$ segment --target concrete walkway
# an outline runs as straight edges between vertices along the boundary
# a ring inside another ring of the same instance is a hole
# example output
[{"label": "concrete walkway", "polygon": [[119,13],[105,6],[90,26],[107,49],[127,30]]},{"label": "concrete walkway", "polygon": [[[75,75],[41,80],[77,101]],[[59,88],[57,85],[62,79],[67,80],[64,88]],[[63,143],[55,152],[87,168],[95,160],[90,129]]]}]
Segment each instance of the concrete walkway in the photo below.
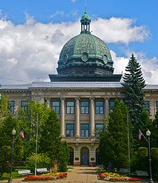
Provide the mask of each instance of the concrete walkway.
[{"label": "concrete walkway", "polygon": [[[73,168],[72,172],[69,173],[67,179],[66,178],[65,182],[70,183],[90,183],[103,182],[105,183],[105,181],[101,181],[97,179],[96,168],[94,167],[74,167],[74,170]],[[62,182],[64,183],[64,181]]]},{"label": "concrete walkway", "polygon": [[[44,183],[104,183],[102,182],[107,183],[109,183],[109,181],[105,181],[99,180],[97,178],[96,167],[85,167],[81,166],[83,167],[74,167],[72,170],[72,172],[69,172],[66,180],[60,179],[62,180],[41,181],[39,182]],[[14,179],[12,183],[22,183],[22,179],[16,179],[16,180]],[[36,183],[40,181],[30,181],[28,181],[30,182],[25,181],[25,183],[31,183],[29,182]],[[0,183],[7,183],[7,181],[0,181]],[[123,183],[122,181],[121,183]]]}]

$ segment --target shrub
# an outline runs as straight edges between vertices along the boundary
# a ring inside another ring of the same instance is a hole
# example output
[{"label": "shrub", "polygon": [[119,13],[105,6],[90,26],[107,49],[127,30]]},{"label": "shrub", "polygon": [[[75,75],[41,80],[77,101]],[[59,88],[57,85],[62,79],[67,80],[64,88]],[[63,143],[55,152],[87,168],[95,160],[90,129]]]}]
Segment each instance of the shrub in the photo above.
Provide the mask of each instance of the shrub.
[{"label": "shrub", "polygon": [[[50,163],[50,158],[44,154],[40,153],[42,154],[37,154],[37,168],[44,168],[42,167],[47,168],[48,168],[48,167]],[[27,164],[30,170],[33,171],[34,171],[35,167],[35,163],[36,155],[34,152],[30,157],[27,158]]]},{"label": "shrub", "polygon": [[62,141],[60,147],[58,159],[59,163],[58,166],[58,170],[61,172],[66,172],[67,171],[67,167],[69,159],[69,151],[66,141]]},{"label": "shrub", "polygon": [[148,171],[148,166],[149,168],[148,161],[148,149],[145,147],[140,147],[138,150],[138,152],[135,152],[132,159],[131,164],[131,168],[134,173],[137,169],[138,170]]},{"label": "shrub", "polygon": [[151,148],[152,163],[152,167],[153,175],[158,181],[158,148]]}]

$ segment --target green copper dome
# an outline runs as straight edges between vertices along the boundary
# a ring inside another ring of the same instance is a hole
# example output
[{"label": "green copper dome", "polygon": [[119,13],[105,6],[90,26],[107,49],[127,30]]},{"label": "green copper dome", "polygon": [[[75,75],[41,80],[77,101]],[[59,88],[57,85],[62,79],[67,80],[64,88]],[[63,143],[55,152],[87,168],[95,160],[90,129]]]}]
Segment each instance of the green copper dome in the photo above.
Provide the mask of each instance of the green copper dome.
[{"label": "green copper dome", "polygon": [[81,19],[81,22],[86,20],[87,21],[91,22],[91,20],[88,14],[85,12]]},{"label": "green copper dome", "polygon": [[69,40],[64,46],[60,54],[57,71],[58,71],[58,74],[63,75],[103,75],[112,74],[114,69],[113,68],[113,63],[109,49],[105,43],[99,38],[95,36],[90,33],[90,19],[89,17],[86,13],[82,16],[81,21],[81,33],[78,35]]}]

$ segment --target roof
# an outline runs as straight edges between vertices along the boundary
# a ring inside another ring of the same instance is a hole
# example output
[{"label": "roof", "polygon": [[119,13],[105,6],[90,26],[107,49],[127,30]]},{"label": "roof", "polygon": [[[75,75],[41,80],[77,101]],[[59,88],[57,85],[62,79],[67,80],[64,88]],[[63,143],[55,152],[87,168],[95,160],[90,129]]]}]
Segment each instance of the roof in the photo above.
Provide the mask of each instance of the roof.
[{"label": "roof", "polygon": [[81,23],[82,21],[86,21],[91,22],[91,20],[88,14],[85,12],[81,19]]},{"label": "roof", "polygon": [[[33,83],[22,85],[2,85],[0,86],[0,90],[24,90],[38,88],[48,88],[53,89],[59,88],[57,89],[67,88],[74,89],[72,88],[76,89],[91,88],[99,88],[106,89],[111,88],[115,88],[119,89],[123,88],[123,87],[120,82],[31,82]],[[146,85],[145,89],[148,90],[158,90],[158,85]]]}]

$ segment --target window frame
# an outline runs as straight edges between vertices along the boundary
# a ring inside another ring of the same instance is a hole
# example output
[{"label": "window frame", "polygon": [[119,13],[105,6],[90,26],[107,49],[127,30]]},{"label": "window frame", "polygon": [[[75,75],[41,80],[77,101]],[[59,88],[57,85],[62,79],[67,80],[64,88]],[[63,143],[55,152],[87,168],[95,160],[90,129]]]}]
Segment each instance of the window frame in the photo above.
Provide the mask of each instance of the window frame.
[{"label": "window frame", "polygon": [[158,101],[156,101],[156,113],[158,110]]},{"label": "window frame", "polygon": [[[75,134],[74,133],[75,126],[74,123],[66,123],[66,137],[74,137]],[[72,125],[74,127],[71,129],[67,129],[68,124],[69,125]],[[71,135],[71,131],[72,133],[74,135]],[[67,131],[70,131],[68,134]],[[67,135],[70,134],[70,136]]]},{"label": "window frame", "polygon": [[[8,102],[10,112],[13,114],[14,114],[15,110],[14,112],[15,105],[15,101],[12,101],[12,100]],[[11,105],[12,102],[13,105]]]},{"label": "window frame", "polygon": [[[100,137],[100,134],[96,134],[99,132],[103,132],[104,130],[104,124],[102,123],[96,123],[95,126],[95,133],[96,133],[95,135],[96,137]],[[102,125],[102,129],[100,131],[99,127],[98,130],[96,127],[98,126],[96,125]]]},{"label": "window frame", "polygon": [[[66,103],[66,114],[75,114],[75,101],[73,100],[67,100]],[[74,104],[69,106],[68,107],[68,103],[69,103],[72,102]]]},{"label": "window frame", "polygon": [[[90,127],[89,123],[81,123],[81,124],[80,128],[81,126],[80,130],[80,134],[81,138],[86,138],[90,137],[90,133],[89,126]],[[87,125],[88,127],[87,129],[81,128],[84,126],[82,125]]]},{"label": "window frame", "polygon": [[[113,110],[114,104],[115,101],[113,100],[109,100],[109,112],[111,112]],[[111,106],[111,104],[112,104],[112,105]]]},{"label": "window frame", "polygon": [[147,112],[149,116],[150,114],[150,101],[145,101],[143,107]]},{"label": "window frame", "polygon": [[[29,103],[27,100],[23,100],[22,102],[21,100],[21,109],[25,111],[23,112],[26,112],[28,108],[27,103]],[[22,104],[25,102],[26,105],[24,107]]]},{"label": "window frame", "polygon": [[[58,114],[62,113],[61,112],[61,101],[58,99],[52,99],[51,104],[51,109],[53,110]],[[55,105],[57,106],[53,106],[54,101],[55,102],[58,102],[59,104],[59,106]]]},{"label": "window frame", "polygon": [[[81,100],[80,103],[80,113],[83,114],[89,114],[89,103],[91,103],[87,100]],[[82,105],[85,101],[88,105],[86,106]]]},{"label": "window frame", "polygon": [[[104,114],[104,101],[102,100],[96,100],[95,103],[95,114]],[[98,105],[97,107],[97,103],[100,103],[98,102],[102,102],[102,106],[100,106]],[[99,110],[97,110],[98,107]],[[102,110],[101,111],[101,109],[102,109]],[[98,111],[98,112],[97,113],[97,111]]]}]

